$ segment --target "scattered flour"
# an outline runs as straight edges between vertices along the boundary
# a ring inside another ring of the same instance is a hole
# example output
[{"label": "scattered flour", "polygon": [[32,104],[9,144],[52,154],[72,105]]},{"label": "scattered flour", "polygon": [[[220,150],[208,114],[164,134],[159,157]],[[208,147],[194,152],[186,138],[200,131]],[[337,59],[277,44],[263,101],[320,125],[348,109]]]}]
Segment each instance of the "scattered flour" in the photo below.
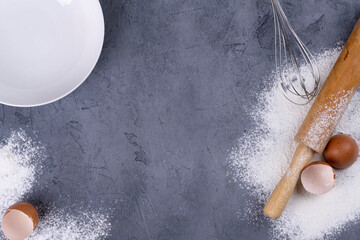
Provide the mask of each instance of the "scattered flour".
[{"label": "scattered flour", "polygon": [[[36,182],[36,177],[41,171],[41,165],[44,158],[44,149],[40,144],[35,142],[22,131],[13,132],[9,138],[4,140],[0,145],[0,219],[10,205],[22,200],[25,195],[32,187]],[[103,239],[108,235],[111,228],[108,218],[110,217],[103,211],[92,211],[80,210],[75,216],[69,213],[65,210],[54,209],[40,219],[38,227],[33,235],[28,239],[45,240],[55,239],[60,240],[78,240],[82,239],[91,240]],[[0,240],[6,239],[0,232]]]},{"label": "scattered flour", "polygon": [[[38,146],[26,136],[24,132],[20,131],[21,132],[14,132],[5,142],[0,145],[0,210],[3,214],[9,206],[19,201],[24,194],[30,190],[35,181],[36,166],[36,162],[33,161],[37,156],[41,154],[42,148]],[[41,171],[40,167],[37,171]]]},{"label": "scattered flour", "polygon": [[111,226],[108,220],[108,216],[101,213],[93,212],[81,212],[79,216],[75,217],[70,214],[66,213],[62,211],[56,211],[47,215],[39,224],[38,228],[35,232],[28,240],[47,240],[51,239],[62,240],[81,240],[79,239],[93,240],[104,239],[108,234],[108,232]]},{"label": "scattered flour", "polygon": [[[310,108],[311,104],[303,106],[293,104],[285,98],[279,85],[281,81],[274,75],[269,78],[270,85],[263,92],[257,105],[249,111],[254,127],[239,139],[238,147],[234,148],[229,157],[231,168],[228,174],[244,188],[257,201],[247,203],[239,213],[258,225],[263,221],[270,221],[272,226],[271,234],[274,239],[331,239],[352,224],[358,221],[360,217],[360,160],[347,169],[336,172],[337,177],[334,189],[325,195],[315,196],[305,192],[301,186],[297,186],[282,216],[277,220],[271,220],[262,214],[262,209],[269,196],[279,180],[286,171],[297,145],[293,140],[297,131]],[[349,106],[335,131],[349,134],[360,144],[360,92],[356,92]],[[335,47],[316,56],[321,76],[322,85],[341,51],[341,47]],[[315,154],[313,160],[320,160],[322,156]]]}]

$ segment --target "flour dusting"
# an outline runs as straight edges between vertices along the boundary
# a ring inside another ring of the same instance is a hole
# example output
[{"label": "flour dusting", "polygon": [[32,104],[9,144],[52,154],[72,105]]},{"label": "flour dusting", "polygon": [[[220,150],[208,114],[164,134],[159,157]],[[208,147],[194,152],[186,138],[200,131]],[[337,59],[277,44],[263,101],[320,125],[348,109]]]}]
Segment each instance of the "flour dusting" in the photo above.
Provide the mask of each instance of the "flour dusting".
[{"label": "flour dusting", "polygon": [[81,240],[79,239],[93,240],[104,239],[108,234],[111,225],[108,220],[108,216],[99,212],[78,212],[79,215],[76,217],[62,211],[57,210],[47,215],[39,224],[37,231],[28,239],[31,240],[46,240],[50,239],[65,240]]},{"label": "flour dusting", "polygon": [[[301,138],[299,142],[307,143],[307,146],[318,152],[322,152],[326,146],[326,142],[333,132],[335,128],[339,122],[347,107],[349,103],[354,92],[354,90],[350,90],[346,91],[344,90],[340,90],[335,94],[333,94],[328,97],[328,102],[324,105],[319,107],[318,111],[313,115],[314,120],[315,119],[306,131],[305,130],[306,134]],[[330,128],[327,126],[333,126]]]},{"label": "flour dusting", "polygon": [[[274,75],[269,78],[269,86],[262,93],[258,104],[249,111],[254,127],[239,139],[238,146],[233,149],[229,157],[231,168],[228,174],[257,201],[251,201],[245,204],[239,212],[240,215],[245,215],[249,221],[259,224],[263,221],[270,221],[272,226],[271,234],[274,239],[323,239],[332,238],[345,229],[351,224],[359,220],[360,214],[360,161],[355,162],[350,168],[336,172],[337,177],[335,187],[329,192],[323,195],[315,196],[305,192],[301,186],[297,186],[282,216],[277,220],[270,220],[262,214],[262,209],[272,191],[287,169],[297,146],[293,140],[312,103],[302,106],[293,104],[284,97],[280,86],[281,80]],[[356,92],[354,96],[337,127],[334,133],[344,133],[350,135],[360,144],[360,107],[360,93]],[[341,51],[339,46],[321,53],[316,56],[321,76],[321,87],[325,80]],[[321,160],[321,155],[315,154],[312,161]],[[348,99],[344,96],[342,104],[347,105]],[[335,121],[339,120],[334,117]]]},{"label": "flour dusting", "polygon": [[[6,139],[0,144],[0,218],[4,214],[7,208],[16,202],[24,200],[25,195],[31,190],[37,180],[36,176],[40,174],[42,170],[42,164],[44,164],[44,148],[41,144],[34,141],[22,130],[15,131]],[[42,240],[48,239],[67,240],[76,240],[83,239],[92,240],[103,239],[109,234],[111,227],[109,220],[109,215],[104,211],[90,211],[84,210],[80,211],[75,215],[69,210],[54,209],[40,219],[38,227],[33,234],[27,239]],[[6,239],[1,232],[0,239],[4,240]]]},{"label": "flour dusting", "polygon": [[19,201],[24,194],[30,190],[35,181],[35,176],[36,172],[40,172],[41,168],[34,159],[42,159],[42,147],[39,146],[26,136],[25,132],[21,131],[17,132],[13,132],[9,138],[5,142],[0,145],[0,212],[4,213],[9,206]]}]

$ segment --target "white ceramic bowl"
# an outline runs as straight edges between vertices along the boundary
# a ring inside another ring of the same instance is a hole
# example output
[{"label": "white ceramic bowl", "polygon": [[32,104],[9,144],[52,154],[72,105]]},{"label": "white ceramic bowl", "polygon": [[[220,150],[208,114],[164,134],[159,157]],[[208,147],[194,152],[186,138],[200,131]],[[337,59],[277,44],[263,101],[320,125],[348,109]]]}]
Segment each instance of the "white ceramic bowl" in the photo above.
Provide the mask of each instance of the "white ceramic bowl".
[{"label": "white ceramic bowl", "polygon": [[104,35],[104,22],[102,10],[98,0],[0,0],[0,102],[7,105],[24,107],[41,105],[49,103],[64,97],[75,89],[88,77],[99,58],[103,43]]}]

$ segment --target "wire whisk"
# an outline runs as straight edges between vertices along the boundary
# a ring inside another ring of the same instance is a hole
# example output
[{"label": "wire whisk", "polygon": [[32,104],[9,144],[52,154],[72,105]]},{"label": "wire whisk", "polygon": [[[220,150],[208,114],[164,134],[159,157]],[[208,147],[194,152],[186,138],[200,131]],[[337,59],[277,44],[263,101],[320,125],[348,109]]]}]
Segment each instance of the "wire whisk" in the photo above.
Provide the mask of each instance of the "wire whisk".
[{"label": "wire whisk", "polygon": [[296,104],[303,105],[311,101],[317,94],[319,89],[320,77],[318,67],[314,58],[305,45],[297,35],[288,20],[280,4],[279,0],[271,0],[274,15],[275,43],[275,65],[277,73],[281,79],[281,86],[287,99]]}]

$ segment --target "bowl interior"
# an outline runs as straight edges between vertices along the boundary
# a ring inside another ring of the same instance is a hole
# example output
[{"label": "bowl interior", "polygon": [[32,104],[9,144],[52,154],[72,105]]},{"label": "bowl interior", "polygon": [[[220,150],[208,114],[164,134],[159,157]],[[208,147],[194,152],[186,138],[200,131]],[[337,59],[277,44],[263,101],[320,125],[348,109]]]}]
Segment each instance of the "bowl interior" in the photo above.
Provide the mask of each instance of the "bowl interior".
[{"label": "bowl interior", "polygon": [[101,7],[98,0],[17,0],[0,0],[0,53],[0,102],[8,105],[19,106],[35,106],[45,104],[56,100],[70,93],[84,81],[93,69],[99,57],[103,43],[104,31],[104,22]]}]

